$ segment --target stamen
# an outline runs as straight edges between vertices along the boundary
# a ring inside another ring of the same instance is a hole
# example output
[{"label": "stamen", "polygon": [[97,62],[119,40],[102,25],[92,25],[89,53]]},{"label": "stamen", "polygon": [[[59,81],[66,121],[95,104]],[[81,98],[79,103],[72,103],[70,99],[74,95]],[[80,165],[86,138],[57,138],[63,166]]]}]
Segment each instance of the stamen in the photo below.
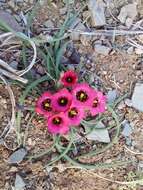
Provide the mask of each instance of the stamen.
[{"label": "stamen", "polygon": [[97,98],[95,98],[93,102],[93,107],[97,107],[99,102]]},{"label": "stamen", "polygon": [[78,113],[77,109],[75,108],[71,108],[71,110],[69,110],[68,115],[68,116],[72,118],[76,116]]},{"label": "stamen", "polygon": [[71,83],[73,81],[72,77],[67,77],[66,80],[67,82]]},{"label": "stamen", "polygon": [[78,91],[80,92],[77,92],[76,96],[79,101],[84,102],[88,99],[88,95],[83,91]]},{"label": "stamen", "polygon": [[57,117],[53,119],[53,124],[58,125],[60,125],[62,120],[60,117]]},{"label": "stamen", "polygon": [[51,111],[52,110],[51,105],[51,100],[49,99],[47,99],[43,101],[42,105],[43,109],[47,111]]},{"label": "stamen", "polygon": [[68,102],[68,99],[65,97],[61,97],[60,99],[59,97],[58,104],[61,106],[66,106]]}]

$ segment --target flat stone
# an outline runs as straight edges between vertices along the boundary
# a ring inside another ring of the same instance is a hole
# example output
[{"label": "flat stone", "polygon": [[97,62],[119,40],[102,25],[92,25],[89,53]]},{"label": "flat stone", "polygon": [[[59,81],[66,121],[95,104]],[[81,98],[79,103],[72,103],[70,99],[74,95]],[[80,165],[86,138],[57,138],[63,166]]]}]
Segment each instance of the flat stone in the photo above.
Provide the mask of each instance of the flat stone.
[{"label": "flat stone", "polygon": [[143,84],[141,83],[137,83],[135,86],[134,91],[132,97],[132,106],[138,110],[143,112]]},{"label": "flat stone", "polygon": [[114,103],[115,99],[116,101],[117,95],[117,91],[115,89],[113,90],[108,91],[107,96],[107,102],[110,104]]},{"label": "flat stone", "polygon": [[19,149],[13,153],[11,155],[8,160],[8,163],[12,164],[17,163],[17,164],[21,162],[22,162],[22,161],[26,155],[27,153],[27,152],[24,148],[20,148],[22,149]]},{"label": "flat stone", "polygon": [[95,43],[94,48],[95,52],[99,54],[101,54],[105,56],[107,56],[111,50],[112,49],[104,45],[96,44]]},{"label": "flat stone", "polygon": [[48,20],[44,22],[44,26],[46,26],[48,28],[52,28],[53,30],[54,26],[54,25],[52,21],[50,20]]},{"label": "flat stone", "polygon": [[19,24],[11,14],[5,11],[1,10],[0,11],[0,20],[1,20],[5,23],[11,28],[15,31],[18,32],[22,32],[23,30],[21,26]]},{"label": "flat stone", "polygon": [[104,2],[102,1],[104,0],[89,0],[88,6],[91,13],[91,17],[93,26],[104,26],[106,24],[105,11],[105,6],[106,6]]},{"label": "flat stone", "polygon": [[127,98],[126,100],[125,98],[125,102],[124,100],[125,104],[129,107],[132,107],[132,100]]},{"label": "flat stone", "polygon": [[135,52],[138,56],[139,55],[143,54],[143,49],[135,48]]},{"label": "flat stone", "polygon": [[123,136],[125,137],[129,137],[132,133],[132,128],[130,124],[127,120],[126,120],[122,122],[123,128],[124,126],[122,133]]},{"label": "flat stone", "polygon": [[132,24],[134,20],[137,15],[137,5],[136,3],[133,3],[126,5],[122,7],[119,16],[118,14],[118,19],[122,22],[120,23],[126,24],[127,27],[130,27]]},{"label": "flat stone", "polygon": [[85,31],[86,29],[86,28],[82,22],[80,18],[78,18],[71,24],[70,29],[72,30],[74,31],[72,31],[70,36],[73,41],[78,41],[80,38],[80,33]]},{"label": "flat stone", "polygon": [[[111,140],[110,139],[108,130],[107,130],[105,125],[101,122],[99,122],[96,126],[96,128],[90,133],[85,137],[89,140],[91,140],[105,143],[109,143]],[[88,125],[87,127],[89,127]]]},{"label": "flat stone", "polygon": [[18,190],[24,190],[24,189],[26,185],[22,178],[19,174],[16,174],[15,185],[15,189]]},{"label": "flat stone", "polygon": [[16,61],[12,61],[9,65],[14,69],[16,69],[17,71],[18,62]]},{"label": "flat stone", "polygon": [[133,53],[134,49],[135,48],[131,46],[132,47],[130,47],[127,49],[127,53],[131,55]]}]

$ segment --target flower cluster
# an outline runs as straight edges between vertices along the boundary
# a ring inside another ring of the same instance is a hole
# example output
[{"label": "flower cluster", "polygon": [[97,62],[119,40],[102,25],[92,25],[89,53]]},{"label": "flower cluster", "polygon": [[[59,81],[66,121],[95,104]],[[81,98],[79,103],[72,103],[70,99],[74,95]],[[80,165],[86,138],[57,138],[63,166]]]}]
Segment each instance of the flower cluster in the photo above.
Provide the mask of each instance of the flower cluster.
[{"label": "flower cluster", "polygon": [[80,83],[76,82],[78,81],[77,75],[74,71],[70,70],[68,71],[67,71],[61,75],[60,82],[64,87],[57,92],[53,94],[48,91],[49,92],[44,92],[38,100],[36,104],[36,106],[35,111],[39,114],[43,115],[47,119],[47,123],[48,131],[53,134],[66,134],[69,130],[71,126],[78,126],[80,123],[82,119],[86,118],[87,115],[91,114],[91,116],[95,116],[100,113],[103,113],[105,110],[106,102],[106,98],[103,94],[102,92],[96,90],[91,87],[86,83]]}]

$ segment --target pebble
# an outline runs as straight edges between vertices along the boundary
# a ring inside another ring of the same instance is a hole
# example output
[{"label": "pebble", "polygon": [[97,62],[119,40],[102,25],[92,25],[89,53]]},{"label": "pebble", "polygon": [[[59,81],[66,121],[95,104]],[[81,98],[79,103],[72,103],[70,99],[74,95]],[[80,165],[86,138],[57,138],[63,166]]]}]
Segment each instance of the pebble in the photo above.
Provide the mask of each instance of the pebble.
[{"label": "pebble", "polygon": [[16,174],[15,185],[15,189],[20,190],[24,190],[24,189],[26,185],[22,178],[19,174]]},{"label": "pebble", "polygon": [[54,26],[54,23],[50,20],[48,20],[44,22],[44,26],[48,28],[52,28],[53,30]]},{"label": "pebble", "polygon": [[16,61],[12,61],[9,65],[14,69],[16,69],[17,71],[18,62]]},{"label": "pebble", "polygon": [[138,169],[139,171],[143,171],[143,161],[140,161],[138,164]]},{"label": "pebble", "polygon": [[134,50],[134,47],[129,47],[127,50],[128,55],[129,54],[132,54]]},{"label": "pebble", "polygon": [[60,15],[65,15],[67,11],[67,9],[68,8],[64,7],[60,9],[59,8]]},{"label": "pebble", "polygon": [[121,110],[125,108],[126,106],[124,102],[125,101],[121,101],[118,105],[118,109]]},{"label": "pebble", "polygon": [[112,103],[116,100],[117,96],[117,91],[115,89],[113,90],[108,91],[107,96],[107,102],[111,104]]},{"label": "pebble", "polygon": [[89,9],[91,13],[91,17],[93,26],[104,26],[106,24],[105,11],[105,2],[104,4],[103,0],[90,0],[88,4]]},{"label": "pebble", "polygon": [[96,44],[94,46],[94,49],[97,54],[101,54],[105,56],[107,56],[111,50],[112,49],[104,45]]},{"label": "pebble", "polygon": [[128,28],[131,27],[132,24],[134,20],[137,15],[137,7],[136,3],[132,3],[127,5],[126,5],[122,7],[119,16],[118,14],[118,19],[122,22],[120,23],[126,24],[126,25]]},{"label": "pebble", "polygon": [[143,49],[135,48],[135,52],[138,56],[139,55],[143,54]]},{"label": "pebble", "polygon": [[1,10],[0,11],[0,19],[8,25],[15,31],[17,32],[21,32],[24,30],[22,28],[11,14],[5,11]]},{"label": "pebble", "polygon": [[73,24],[72,22],[72,25],[70,27],[71,30],[73,30],[71,33],[70,38],[74,41],[78,41],[80,38],[80,33],[85,31],[86,29],[86,28],[82,22],[80,18],[77,18],[74,22]]},{"label": "pebble", "polygon": [[126,99],[124,100],[125,104],[129,107],[132,107],[132,100],[130,99]]},{"label": "pebble", "polygon": [[136,83],[133,93],[132,98],[132,106],[138,110],[143,112],[143,84],[141,83]]},{"label": "pebble", "polygon": [[122,123],[122,124],[124,128],[123,127],[122,135],[125,137],[129,137],[132,133],[132,128],[130,124],[127,120],[124,120]]}]

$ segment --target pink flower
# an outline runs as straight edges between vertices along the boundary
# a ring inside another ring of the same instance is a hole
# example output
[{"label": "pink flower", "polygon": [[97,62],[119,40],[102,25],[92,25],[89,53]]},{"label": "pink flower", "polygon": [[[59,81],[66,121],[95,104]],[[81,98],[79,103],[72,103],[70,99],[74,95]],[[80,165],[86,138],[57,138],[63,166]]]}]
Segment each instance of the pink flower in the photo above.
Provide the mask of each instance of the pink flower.
[{"label": "pink flower", "polygon": [[60,112],[64,112],[68,110],[71,105],[72,101],[72,96],[70,92],[66,89],[63,89],[57,92],[57,93],[53,95],[52,102],[52,106],[55,111]]},{"label": "pink flower", "polygon": [[69,123],[68,118],[64,115],[66,114],[60,113],[58,114],[56,114],[50,117],[49,118],[47,121],[47,123],[48,131],[53,134],[64,134],[68,133],[69,129]]},{"label": "pink flower", "polygon": [[79,83],[81,84],[77,84],[72,91],[74,102],[77,106],[81,106],[85,107],[85,108],[91,104],[92,99],[93,100],[92,96],[93,97],[92,89],[90,87],[87,83]]},{"label": "pink flower", "polygon": [[75,85],[77,81],[78,77],[77,79],[77,75],[73,70],[69,70],[64,73],[62,75],[60,80],[62,84],[66,87],[70,87]]},{"label": "pink flower", "polygon": [[46,115],[44,116],[48,117],[52,115],[52,110],[53,112],[51,104],[52,99],[52,95],[48,92],[44,92],[41,96],[42,97],[39,97],[38,101],[37,101],[35,110],[37,114],[38,113],[42,115]]},{"label": "pink flower", "polygon": [[79,107],[75,105],[72,105],[66,113],[66,117],[67,116],[69,120],[69,124],[74,126],[79,125],[81,121],[84,117],[84,111],[82,107]]},{"label": "pink flower", "polygon": [[89,109],[92,116],[94,116],[98,114],[98,113],[102,113],[105,112],[106,102],[106,98],[103,94],[102,92],[93,90],[94,98],[92,102],[91,103],[91,107]]}]

